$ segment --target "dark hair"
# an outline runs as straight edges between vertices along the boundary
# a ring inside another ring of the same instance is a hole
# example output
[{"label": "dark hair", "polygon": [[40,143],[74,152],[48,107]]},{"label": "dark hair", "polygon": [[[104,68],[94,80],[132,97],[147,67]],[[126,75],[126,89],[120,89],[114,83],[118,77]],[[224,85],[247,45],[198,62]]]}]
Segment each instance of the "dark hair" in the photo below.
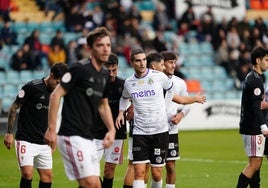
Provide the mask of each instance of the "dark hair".
[{"label": "dark hair", "polygon": [[102,37],[108,36],[110,37],[111,36],[109,31],[104,27],[98,27],[96,28],[90,32],[89,33],[86,40],[87,40],[87,42],[88,46],[92,47],[94,42],[99,38],[104,38]]},{"label": "dark hair", "polygon": [[112,53],[109,55],[109,58],[107,62],[106,61],[105,66],[116,65],[118,65],[118,58],[116,54]]},{"label": "dark hair", "polygon": [[256,59],[258,58],[262,59],[263,57],[268,56],[268,50],[262,47],[256,47],[252,50],[251,57],[251,62],[254,66],[255,65],[257,64]]},{"label": "dark hair", "polygon": [[147,63],[147,68],[150,68],[152,62],[160,63],[162,59],[163,61],[164,59],[164,57],[157,52],[151,52],[149,53],[148,53],[146,57]]},{"label": "dark hair", "polygon": [[133,61],[134,60],[134,56],[138,54],[145,53],[142,49],[138,48],[136,49],[132,49],[130,53],[130,61]]},{"label": "dark hair", "polygon": [[174,52],[166,51],[162,51],[160,54],[164,57],[164,61],[173,60],[177,60],[177,57],[175,53]]},{"label": "dark hair", "polygon": [[58,79],[62,77],[68,69],[68,65],[64,63],[60,62],[59,63],[53,64],[50,69],[50,73],[52,73],[55,79]]}]

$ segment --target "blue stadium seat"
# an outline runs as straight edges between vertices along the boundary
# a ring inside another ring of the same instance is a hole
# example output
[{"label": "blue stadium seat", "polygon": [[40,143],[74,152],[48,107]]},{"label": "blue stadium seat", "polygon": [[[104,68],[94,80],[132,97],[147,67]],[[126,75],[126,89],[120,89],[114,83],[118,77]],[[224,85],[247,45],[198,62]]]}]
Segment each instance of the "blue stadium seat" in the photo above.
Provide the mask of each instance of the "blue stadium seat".
[{"label": "blue stadium seat", "polygon": [[155,11],[156,9],[155,5],[151,0],[147,0],[145,1],[138,1],[134,2],[134,3],[139,11]]},{"label": "blue stadium seat", "polygon": [[12,70],[10,70],[6,72],[6,80],[8,84],[16,84],[20,83],[20,79],[19,72]]},{"label": "blue stadium seat", "polygon": [[14,99],[14,97],[3,97],[2,102],[2,108],[3,112],[8,112],[9,109]]},{"label": "blue stadium seat", "polygon": [[6,82],[6,75],[4,71],[0,71],[0,86],[3,86]]},{"label": "blue stadium seat", "polygon": [[32,71],[28,70],[24,70],[20,72],[20,82],[22,83],[26,83],[31,80],[34,79],[34,76]]},{"label": "blue stadium seat", "polygon": [[6,97],[15,97],[17,95],[18,89],[16,84],[5,84],[3,87],[3,96]]}]

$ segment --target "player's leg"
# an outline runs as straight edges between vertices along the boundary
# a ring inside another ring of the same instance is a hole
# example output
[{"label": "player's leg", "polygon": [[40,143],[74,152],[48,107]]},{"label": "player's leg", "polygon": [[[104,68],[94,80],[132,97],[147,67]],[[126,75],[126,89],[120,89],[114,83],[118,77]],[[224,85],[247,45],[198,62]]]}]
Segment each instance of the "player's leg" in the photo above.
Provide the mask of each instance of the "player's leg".
[{"label": "player's leg", "polygon": [[[252,178],[253,178],[255,173],[260,170],[262,163],[263,155],[264,151],[265,139],[263,135],[262,134],[260,135],[242,135],[244,147],[246,153],[249,158],[248,164],[244,169],[239,176],[237,184],[237,188],[246,188],[251,182]],[[258,186],[259,182],[260,184],[260,179],[256,176],[254,180],[254,184]],[[255,175],[258,176],[258,174]]]},{"label": "player's leg", "polygon": [[39,188],[50,188],[52,184],[52,153],[51,148],[47,145],[38,145],[39,149],[38,157],[37,155],[34,159],[34,166],[37,170],[39,174],[40,178],[39,184]]},{"label": "player's leg", "polygon": [[21,175],[20,184],[20,188],[27,188],[31,187],[32,177],[33,179],[34,167],[34,158],[35,154],[34,149],[32,146],[32,144],[24,141],[15,140],[16,151],[16,155],[18,160],[18,163],[20,167]]},{"label": "player's leg", "polygon": [[167,156],[166,163],[166,188],[175,188],[176,180],[176,159],[177,161],[180,157],[179,148],[179,135],[177,134],[169,134],[169,140]]},{"label": "player's leg", "polygon": [[112,188],[113,184],[113,180],[114,178],[116,165],[120,165],[123,164],[123,150],[124,140],[122,139],[116,139],[111,147],[105,149],[104,159],[105,161],[104,171],[104,175],[102,185],[103,188]]},{"label": "player's leg", "polygon": [[125,174],[123,188],[131,188],[133,187],[134,175],[134,167],[132,163],[132,160],[129,160],[127,169]]},{"label": "player's leg", "polygon": [[162,176],[163,166],[165,165],[166,155],[168,147],[168,141],[169,136],[168,132],[166,132],[157,134],[151,136],[150,139],[149,144],[150,142],[149,156],[151,167],[152,183],[151,187],[154,188],[161,188],[162,186]]},{"label": "player's leg", "polygon": [[58,136],[58,148],[61,154],[64,161],[65,172],[69,180],[77,180],[80,187],[87,188],[101,188],[100,177],[100,166],[99,159],[97,155],[97,150],[94,141],[77,136],[69,136],[71,137],[63,136]]},{"label": "player's leg", "polygon": [[175,188],[176,178],[175,162],[175,160],[171,160],[173,161],[166,161],[166,188]]}]

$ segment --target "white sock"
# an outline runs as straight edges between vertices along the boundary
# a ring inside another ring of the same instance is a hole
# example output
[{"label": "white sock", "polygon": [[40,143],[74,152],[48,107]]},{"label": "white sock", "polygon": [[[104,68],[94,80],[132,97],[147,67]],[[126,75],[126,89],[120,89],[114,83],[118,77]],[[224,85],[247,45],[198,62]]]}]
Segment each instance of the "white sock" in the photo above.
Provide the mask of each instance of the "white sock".
[{"label": "white sock", "polygon": [[175,188],[175,184],[166,184],[166,188]]},{"label": "white sock", "polygon": [[134,180],[133,183],[133,188],[139,188],[144,187],[145,183],[144,185],[144,180]]},{"label": "white sock", "polygon": [[162,188],[162,178],[159,182],[155,182],[152,178],[151,187],[152,188]]}]

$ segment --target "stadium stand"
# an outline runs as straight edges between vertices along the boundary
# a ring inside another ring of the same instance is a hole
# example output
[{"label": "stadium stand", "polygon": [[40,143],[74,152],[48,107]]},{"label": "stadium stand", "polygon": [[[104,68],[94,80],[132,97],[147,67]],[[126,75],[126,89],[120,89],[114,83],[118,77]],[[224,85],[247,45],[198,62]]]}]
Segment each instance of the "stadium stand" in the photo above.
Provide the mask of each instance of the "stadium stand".
[{"label": "stadium stand", "polygon": [[[11,56],[22,46],[26,38],[30,35],[32,31],[36,29],[40,30],[40,34],[39,38],[44,52],[48,52],[50,43],[52,38],[58,30],[62,30],[65,46],[72,40],[76,40],[82,36],[81,32],[72,32],[65,30],[64,13],[58,16],[52,22],[53,11],[49,11],[47,15],[34,0],[13,0],[13,11],[9,12],[13,21],[11,27],[17,34],[17,40],[18,44],[10,46],[4,45],[0,51],[0,70],[5,70],[0,72],[0,98],[2,98],[2,105],[5,110],[10,104],[12,98],[15,95],[12,90],[13,96],[5,96],[4,88],[16,85],[17,89],[28,80],[41,77],[47,73],[45,72],[49,69],[47,59],[44,57],[41,58],[42,70],[24,70],[20,72],[11,70],[9,61]],[[171,19],[172,29],[163,32],[163,39],[168,49],[175,48],[174,43],[178,44],[176,52],[184,58],[183,66],[180,69],[186,77],[189,92],[194,93],[201,90],[205,92],[209,99],[238,99],[240,96],[240,91],[235,87],[235,80],[219,65],[215,64],[215,54],[216,52],[212,43],[207,41],[198,41],[197,38],[198,33],[197,30],[190,29],[185,36],[178,36],[177,30],[178,28],[178,23],[175,19]],[[154,13],[156,7],[152,0],[132,0],[138,9],[141,18],[140,26],[147,35],[147,39],[153,39],[155,35],[152,24],[154,17]],[[268,1],[249,0],[245,2],[248,9],[246,16],[249,18],[250,24],[253,28],[256,19],[260,14],[265,18],[264,21],[268,27]],[[122,47],[125,51],[118,52],[120,65],[119,76],[126,78],[133,72],[124,53],[129,46]],[[89,14],[94,10],[96,6],[101,6],[101,2],[89,0],[85,6]],[[0,29],[4,26],[0,20]],[[84,50],[81,46],[80,53]],[[130,40],[131,45],[136,45],[137,43],[132,44]],[[8,91],[11,93],[11,89]],[[268,76],[266,72],[266,77]]]}]

